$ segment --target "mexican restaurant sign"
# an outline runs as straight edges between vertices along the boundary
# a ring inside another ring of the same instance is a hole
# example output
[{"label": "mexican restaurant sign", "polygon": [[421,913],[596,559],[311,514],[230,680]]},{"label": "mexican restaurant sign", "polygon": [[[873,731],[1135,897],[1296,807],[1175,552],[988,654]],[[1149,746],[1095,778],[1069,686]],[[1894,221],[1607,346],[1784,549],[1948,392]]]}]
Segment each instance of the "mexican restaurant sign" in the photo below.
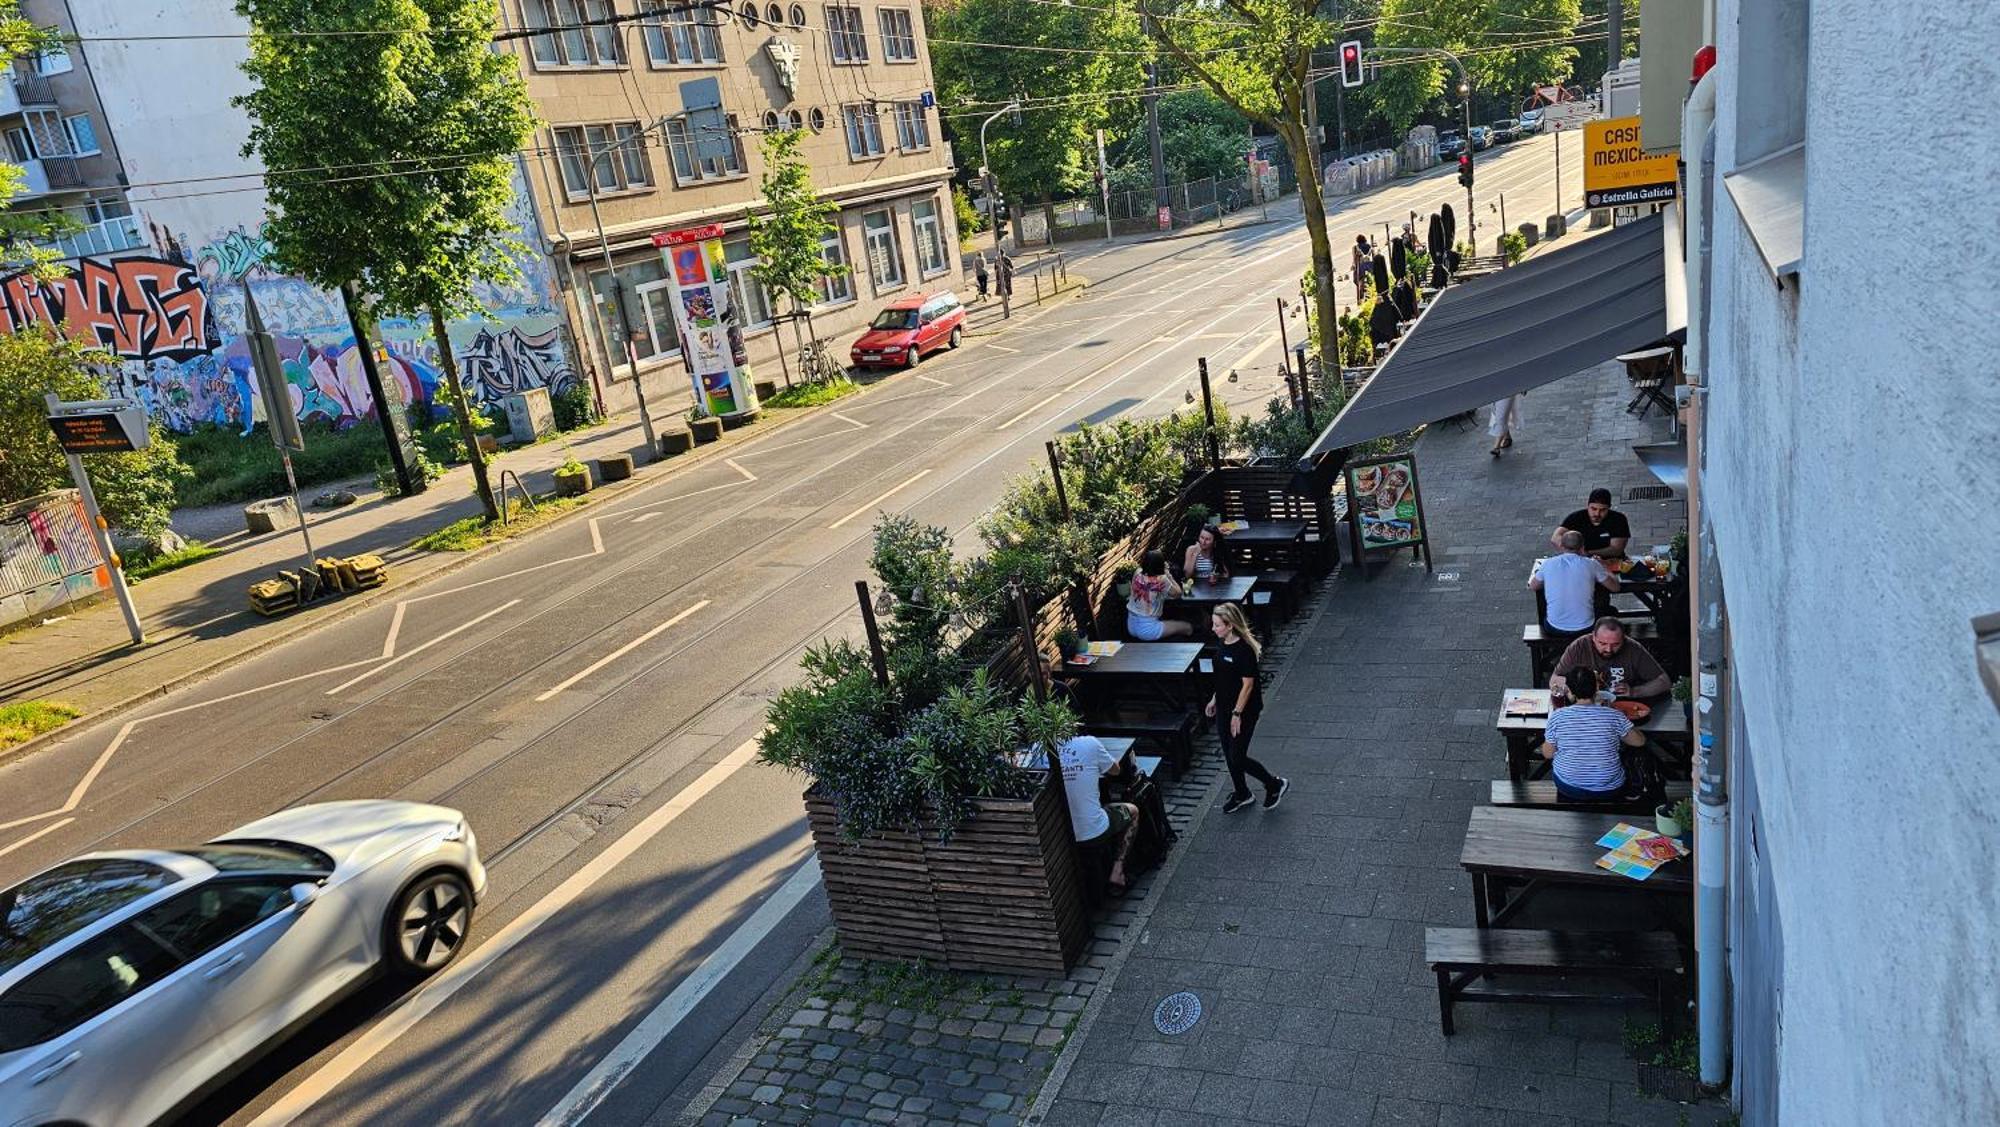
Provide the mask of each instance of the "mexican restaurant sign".
[{"label": "mexican restaurant sign", "polygon": [[1678,195],[1677,153],[1649,154],[1641,150],[1639,116],[1590,121],[1583,126],[1585,158],[1584,185],[1586,206],[1592,209],[1660,202],[1673,199]]}]

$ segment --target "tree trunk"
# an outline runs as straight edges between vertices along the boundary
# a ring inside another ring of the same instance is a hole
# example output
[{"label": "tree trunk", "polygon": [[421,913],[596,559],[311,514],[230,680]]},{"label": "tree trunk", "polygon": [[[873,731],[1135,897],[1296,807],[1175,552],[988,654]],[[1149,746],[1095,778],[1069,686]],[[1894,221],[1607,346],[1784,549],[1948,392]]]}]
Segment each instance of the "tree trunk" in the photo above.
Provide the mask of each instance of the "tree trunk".
[{"label": "tree trunk", "polygon": [[1334,261],[1323,202],[1323,187],[1311,156],[1311,147],[1302,121],[1286,123],[1279,132],[1293,158],[1309,240],[1315,280],[1314,315],[1318,328],[1318,347],[1324,371],[1334,371],[1337,363],[1338,311],[1334,287]]},{"label": "tree trunk", "polygon": [[461,439],[465,445],[475,481],[475,488],[488,522],[497,521],[500,515],[488,476],[485,456],[478,444],[478,435],[471,418],[470,408],[464,391],[444,318],[435,305],[430,312],[435,341],[439,349],[443,376],[439,386],[445,388],[459,425]]}]

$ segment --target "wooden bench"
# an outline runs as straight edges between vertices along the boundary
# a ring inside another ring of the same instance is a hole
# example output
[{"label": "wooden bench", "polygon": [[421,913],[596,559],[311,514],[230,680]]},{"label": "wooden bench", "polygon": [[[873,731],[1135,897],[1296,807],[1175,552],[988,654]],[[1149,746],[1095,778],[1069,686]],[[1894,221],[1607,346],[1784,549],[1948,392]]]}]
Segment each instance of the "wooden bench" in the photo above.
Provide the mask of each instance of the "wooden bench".
[{"label": "wooden bench", "polygon": [[[1530,685],[1544,688],[1563,651],[1574,639],[1549,639],[1544,636],[1546,632],[1541,623],[1529,623],[1523,626],[1522,640],[1530,655],[1531,668]],[[1634,618],[1626,620],[1628,636],[1646,646],[1650,652],[1659,637],[1657,625],[1649,618]]]},{"label": "wooden bench", "polygon": [[[1505,780],[1494,780],[1491,785],[1490,805],[1537,809],[1568,809],[1585,811],[1645,814],[1652,812],[1644,801],[1600,802],[1567,801],[1559,799],[1555,783],[1551,780],[1512,782]],[[1664,788],[1668,803],[1691,798],[1691,784],[1687,782],[1668,782]]]},{"label": "wooden bench", "polygon": [[[1431,928],[1426,929],[1426,960],[1436,975],[1443,1034],[1454,1034],[1453,1005],[1460,1001],[1545,1003],[1552,1002],[1622,1003],[1650,999],[1657,1007],[1664,1027],[1671,985],[1682,979],[1683,961],[1680,943],[1672,933],[1573,932],[1504,928]],[[1582,991],[1557,985],[1547,990],[1476,984],[1498,975],[1614,979],[1632,987],[1624,993]]]},{"label": "wooden bench", "polygon": [[1083,717],[1081,727],[1085,733],[1099,737],[1120,736],[1149,742],[1161,751],[1163,760],[1172,767],[1174,778],[1180,779],[1192,764],[1195,753],[1195,735],[1203,718],[1197,709],[1176,710],[1152,709],[1128,704],[1089,713]]},{"label": "wooden bench", "polygon": [[1271,569],[1257,572],[1257,585],[1253,593],[1253,604],[1257,595],[1267,593],[1271,596],[1269,607],[1271,616],[1270,625],[1274,631],[1279,622],[1288,620],[1306,603],[1310,585],[1309,577],[1295,569]]}]

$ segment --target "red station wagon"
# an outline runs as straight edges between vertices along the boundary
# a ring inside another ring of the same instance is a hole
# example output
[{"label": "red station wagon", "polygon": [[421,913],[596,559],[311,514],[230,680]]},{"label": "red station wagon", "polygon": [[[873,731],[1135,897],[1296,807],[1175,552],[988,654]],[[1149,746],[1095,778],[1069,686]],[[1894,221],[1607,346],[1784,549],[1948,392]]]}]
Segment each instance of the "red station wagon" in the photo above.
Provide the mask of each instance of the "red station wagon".
[{"label": "red station wagon", "polygon": [[962,341],[965,310],[954,293],[912,295],[898,300],[883,309],[850,350],[853,367],[915,366],[923,354],[942,348],[956,349]]}]

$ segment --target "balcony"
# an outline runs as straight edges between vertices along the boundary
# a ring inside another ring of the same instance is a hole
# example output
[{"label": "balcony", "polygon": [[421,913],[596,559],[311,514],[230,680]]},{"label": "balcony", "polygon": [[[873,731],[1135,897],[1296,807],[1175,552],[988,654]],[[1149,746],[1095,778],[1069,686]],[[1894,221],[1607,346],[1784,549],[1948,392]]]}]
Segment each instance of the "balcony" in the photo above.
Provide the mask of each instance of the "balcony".
[{"label": "balcony", "polygon": [[18,202],[61,192],[81,189],[85,186],[74,156],[62,155],[21,162],[19,166],[23,171],[21,189],[11,202]]},{"label": "balcony", "polygon": [[127,216],[106,220],[86,226],[82,230],[44,244],[67,258],[92,257],[103,257],[143,247],[145,241],[135,217]]},{"label": "balcony", "polygon": [[0,117],[18,114],[28,107],[55,107],[57,103],[52,86],[47,78],[37,75],[16,73],[10,78],[0,79]]}]

